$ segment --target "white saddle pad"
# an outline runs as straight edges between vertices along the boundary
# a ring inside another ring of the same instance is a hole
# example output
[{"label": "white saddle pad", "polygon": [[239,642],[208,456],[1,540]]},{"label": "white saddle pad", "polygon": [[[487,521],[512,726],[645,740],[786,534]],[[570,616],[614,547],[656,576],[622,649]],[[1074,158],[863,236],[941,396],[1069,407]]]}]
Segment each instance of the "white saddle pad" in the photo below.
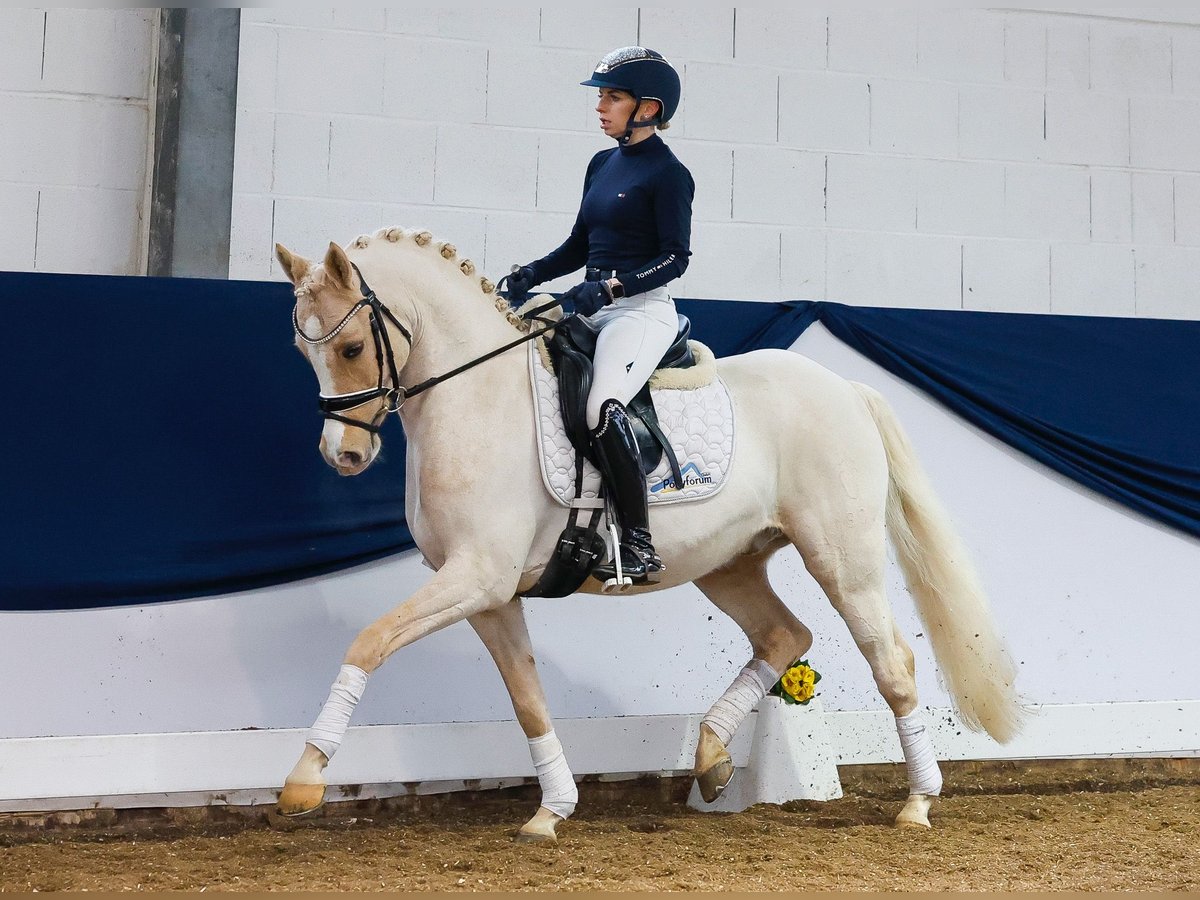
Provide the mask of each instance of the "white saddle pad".
[{"label": "white saddle pad", "polygon": [[[651,391],[661,428],[674,449],[685,483],[677,487],[666,454],[646,481],[650,504],[679,503],[713,496],[723,488],[734,454],[734,416],[729,392],[716,374],[711,351],[701,343],[689,342],[701,366],[708,364],[712,375],[703,386],[686,388],[659,386],[672,380],[661,375],[651,379]],[[541,468],[545,486],[561,505],[568,506],[575,497],[575,452],[567,436],[561,413],[557,380],[544,358],[540,340],[530,343],[529,357]],[[584,460],[583,498],[597,498],[602,478],[590,461]]]}]

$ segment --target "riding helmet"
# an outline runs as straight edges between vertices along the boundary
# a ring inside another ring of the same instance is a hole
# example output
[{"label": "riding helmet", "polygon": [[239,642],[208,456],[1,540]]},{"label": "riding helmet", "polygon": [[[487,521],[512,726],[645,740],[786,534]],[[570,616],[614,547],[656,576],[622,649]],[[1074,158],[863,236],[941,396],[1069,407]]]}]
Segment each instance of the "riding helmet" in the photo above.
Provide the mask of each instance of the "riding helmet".
[{"label": "riding helmet", "polygon": [[596,66],[591,78],[581,83],[582,85],[616,89],[630,93],[639,104],[642,100],[657,100],[662,107],[659,115],[648,124],[666,124],[676,112],[681,96],[680,79],[675,69],[660,53],[640,46],[630,46],[614,50],[604,56]]}]

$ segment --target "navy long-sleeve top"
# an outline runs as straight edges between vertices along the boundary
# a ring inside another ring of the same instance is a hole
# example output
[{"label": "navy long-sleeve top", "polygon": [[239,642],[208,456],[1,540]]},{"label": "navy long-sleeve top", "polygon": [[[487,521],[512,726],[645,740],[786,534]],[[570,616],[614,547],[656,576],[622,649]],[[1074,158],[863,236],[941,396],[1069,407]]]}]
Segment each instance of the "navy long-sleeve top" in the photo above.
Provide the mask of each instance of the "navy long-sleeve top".
[{"label": "navy long-sleeve top", "polygon": [[569,238],[559,247],[532,265],[536,284],[571,273],[583,266],[615,271],[627,295],[638,294],[663,285],[684,274],[690,255],[691,211],[695,184],[689,171],[656,134],[635,144],[621,146],[598,152],[590,162],[585,177],[581,207]]}]

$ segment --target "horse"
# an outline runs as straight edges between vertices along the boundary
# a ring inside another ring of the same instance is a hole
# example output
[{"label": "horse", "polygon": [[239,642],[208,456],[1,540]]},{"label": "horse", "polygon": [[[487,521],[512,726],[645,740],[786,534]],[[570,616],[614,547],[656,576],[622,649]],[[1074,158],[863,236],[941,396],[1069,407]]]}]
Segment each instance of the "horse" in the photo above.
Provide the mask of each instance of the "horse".
[{"label": "horse", "polygon": [[[345,248],[333,242],[317,265],[276,243],[276,257],[294,288],[296,344],[316,372],[325,419],[318,448],[328,464],[345,477],[363,472],[380,453],[379,422],[397,411],[408,441],[405,514],[414,541],[435,574],[426,585],[358,633],[345,655],[341,671],[279,795],[277,811],[284,816],[306,815],[323,804],[324,768],[339,745],[369,675],[394,653],[425,635],[465,619],[478,634],[503,678],[543,789],[539,808],[515,835],[521,841],[553,841],[579,796],[547,708],[522,610],[521,592],[531,590],[553,553],[565,516],[543,484],[534,448],[535,419],[525,341],[534,333],[498,289],[451,245],[420,229],[388,228],[358,238]],[[697,502],[651,507],[651,528],[666,567],[660,583],[632,587],[636,594],[691,583],[740,627],[750,641],[754,657],[699,726],[694,773],[704,799],[713,800],[735,774],[726,744],[773,678],[806,653],[814,636],[771,587],[766,567],[773,553],[791,544],[848,627],[897,723],[908,771],[909,793],[895,823],[923,827],[943,781],[924,726],[913,726],[918,705],[913,654],[894,621],[883,581],[889,536],[957,712],[966,725],[1005,743],[1018,732],[1025,714],[1014,689],[1016,669],[995,624],[979,576],[893,412],[878,391],[847,380],[792,351],[765,349],[716,360],[736,413],[738,449],[722,491]],[[582,592],[601,593],[601,583],[589,579]]]}]

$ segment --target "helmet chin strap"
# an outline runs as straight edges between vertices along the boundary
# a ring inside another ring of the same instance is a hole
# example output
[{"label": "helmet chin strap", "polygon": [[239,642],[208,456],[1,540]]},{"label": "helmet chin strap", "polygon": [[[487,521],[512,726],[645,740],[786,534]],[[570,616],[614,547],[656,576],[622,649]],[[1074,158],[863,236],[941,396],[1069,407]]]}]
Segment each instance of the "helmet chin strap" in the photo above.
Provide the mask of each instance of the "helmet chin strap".
[{"label": "helmet chin strap", "polygon": [[635,121],[632,116],[627,123],[625,132],[619,139],[620,145],[626,145],[632,137],[635,128],[640,128],[656,126],[660,120],[657,115],[648,120],[640,121]]}]

